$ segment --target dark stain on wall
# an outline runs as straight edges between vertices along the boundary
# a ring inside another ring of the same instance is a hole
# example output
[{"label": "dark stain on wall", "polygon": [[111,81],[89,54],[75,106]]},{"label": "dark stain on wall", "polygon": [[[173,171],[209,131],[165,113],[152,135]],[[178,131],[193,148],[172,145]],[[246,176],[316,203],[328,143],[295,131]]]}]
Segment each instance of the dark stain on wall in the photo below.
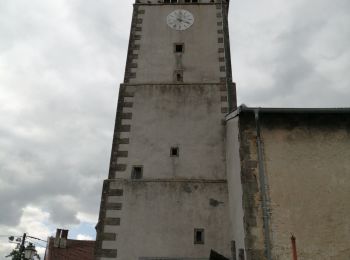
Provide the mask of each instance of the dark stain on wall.
[{"label": "dark stain on wall", "polygon": [[240,144],[241,175],[241,179],[243,192],[244,227],[245,231],[245,236],[246,254],[247,260],[266,259],[264,252],[264,248],[258,248],[257,246],[258,238],[256,234],[257,228],[262,235],[263,229],[262,223],[258,221],[259,216],[258,213],[261,206],[260,201],[258,177],[258,164],[255,158],[257,158],[255,123],[254,114],[250,113],[242,117],[240,116],[239,122],[240,134],[239,138]]}]

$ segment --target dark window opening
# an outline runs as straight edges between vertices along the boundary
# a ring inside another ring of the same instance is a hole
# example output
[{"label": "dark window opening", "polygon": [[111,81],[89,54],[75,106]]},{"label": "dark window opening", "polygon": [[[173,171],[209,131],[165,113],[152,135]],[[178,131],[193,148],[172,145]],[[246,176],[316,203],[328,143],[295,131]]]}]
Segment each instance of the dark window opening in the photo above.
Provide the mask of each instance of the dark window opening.
[{"label": "dark window opening", "polygon": [[142,179],[143,175],[143,167],[141,166],[133,166],[131,175],[131,179]]},{"label": "dark window opening", "polygon": [[183,80],[182,73],[177,73],[176,76],[177,82],[182,82]]},{"label": "dark window opening", "polygon": [[236,250],[237,252],[236,247],[236,243],[233,239],[231,242],[231,249],[233,257],[233,260],[236,260]]},{"label": "dark window opening", "polygon": [[179,148],[177,147],[171,147],[170,152],[170,156],[173,157],[178,157],[179,155]]},{"label": "dark window opening", "polygon": [[171,3],[177,3],[179,1],[175,0],[171,0]]},{"label": "dark window opening", "polygon": [[194,244],[204,244],[204,229],[194,229]]},{"label": "dark window opening", "polygon": [[190,0],[185,0],[185,3],[190,3],[192,1]]},{"label": "dark window opening", "polygon": [[198,3],[198,0],[192,0],[192,3]]},{"label": "dark window opening", "polygon": [[183,53],[184,51],[184,44],[180,43],[179,44],[175,44],[175,52],[178,53]]},{"label": "dark window opening", "polygon": [[164,3],[170,3],[170,0],[164,0]]},{"label": "dark window opening", "polygon": [[175,82],[183,82],[183,71],[179,70],[178,70],[174,72],[174,78]]},{"label": "dark window opening", "polygon": [[239,249],[239,260],[245,260],[245,258],[244,249]]}]

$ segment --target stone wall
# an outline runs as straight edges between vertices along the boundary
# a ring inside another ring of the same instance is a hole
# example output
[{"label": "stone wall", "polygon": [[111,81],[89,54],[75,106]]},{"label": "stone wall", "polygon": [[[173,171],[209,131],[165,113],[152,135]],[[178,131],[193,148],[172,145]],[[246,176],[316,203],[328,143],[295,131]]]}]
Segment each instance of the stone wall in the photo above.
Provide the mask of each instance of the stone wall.
[{"label": "stone wall", "polygon": [[[108,221],[103,228],[104,238],[102,242],[102,259],[120,259],[137,260],[141,257],[147,258],[158,257],[176,259],[208,259],[211,248],[225,255],[230,257],[229,226],[227,195],[227,183],[223,180],[212,181],[198,180],[172,180],[125,180],[118,179],[108,181],[110,191],[120,191],[119,195],[114,192],[106,197],[107,204],[106,217]],[[196,228],[204,229],[204,244],[194,244],[194,232]]]},{"label": "stone wall", "polygon": [[[261,186],[258,166],[257,134],[254,114],[241,114],[239,118],[238,130],[239,132],[239,145],[235,148],[239,150],[241,168],[240,170],[242,190],[243,190],[242,202],[244,213],[243,223],[245,232],[246,259],[249,260],[253,260],[257,259],[262,260],[266,259],[266,248],[264,236],[265,232],[269,232],[264,227],[262,197],[262,186]],[[241,185],[238,182],[237,185]]]},{"label": "stone wall", "polygon": [[[224,118],[227,111],[226,88],[224,84],[185,85],[122,85],[120,96],[120,106],[118,110],[119,130],[116,126],[115,150],[113,150],[111,163],[112,167],[111,178],[130,178],[133,165],[143,165],[143,178],[186,178],[209,179],[226,179],[225,173]],[[170,147],[179,147],[179,156],[170,156]]]},{"label": "stone wall", "polygon": [[[350,205],[348,201],[350,193],[350,113],[346,110],[302,110],[294,109],[287,110],[251,109],[247,108],[234,116],[228,116],[228,135],[234,136],[239,128],[239,137],[238,142],[240,169],[233,167],[227,171],[233,179],[240,175],[241,183],[236,182],[233,188],[229,185],[229,197],[242,204],[244,215],[243,219],[246,254],[247,259],[267,259],[268,250],[272,259],[285,260],[292,258],[291,239],[291,234],[295,234],[297,246],[298,259],[338,259],[342,260],[350,259],[350,235],[349,231],[350,221]],[[241,225],[237,219],[232,219],[234,235]],[[230,153],[235,157],[227,158],[228,165],[237,160],[237,152]],[[261,153],[259,155],[258,136],[261,142]],[[242,197],[237,191],[241,185],[243,192]],[[240,236],[236,235],[235,240],[240,241]]]},{"label": "stone wall", "polygon": [[[228,3],[204,0],[194,4],[166,4],[159,1],[135,1],[131,29],[124,83],[120,86],[111,157],[109,175],[103,186],[99,219],[97,226],[96,255],[98,260],[115,259],[129,260],[136,259],[151,259],[157,257],[164,259],[207,259],[211,248],[229,257],[231,251],[225,159],[225,114],[236,105],[235,86],[232,82],[227,19]],[[195,23],[185,31],[178,31],[169,27],[166,22],[167,16],[176,9],[186,9],[194,15]],[[193,244],[194,227],[205,229],[205,244]],[[183,44],[183,52],[174,52],[176,44]],[[175,148],[176,155],[172,154]]]},{"label": "stone wall", "polygon": [[285,116],[266,115],[262,117],[262,135],[264,142],[265,164],[269,187],[269,192],[271,207],[272,250],[274,259],[290,259],[290,234],[293,233],[297,239],[298,259],[341,260],[350,259],[350,205],[349,201],[350,197],[350,114],[292,115]]},{"label": "stone wall", "polygon": [[[127,61],[125,75],[125,83],[147,83],[152,84],[177,82],[174,79],[174,72],[180,69],[183,73],[183,82],[188,83],[227,83],[226,71],[229,70],[229,79],[231,80],[231,66],[229,58],[229,48],[228,43],[226,50],[228,58],[225,58],[224,25],[228,21],[223,19],[223,13],[227,16],[227,9],[223,12],[221,4],[202,4],[188,5],[168,4],[164,5],[140,4],[136,4],[134,7]],[[194,17],[194,22],[192,26],[186,30],[182,31],[177,31],[170,28],[167,24],[167,16],[173,11],[179,9],[185,9],[191,12]],[[174,53],[174,45],[177,43],[184,43],[184,53]]]},{"label": "stone wall", "polygon": [[[230,248],[227,194],[225,163],[225,116],[228,106],[226,85],[222,84],[180,84],[164,85],[158,84],[148,85],[126,84],[121,85],[118,102],[118,108],[110,167],[109,179],[104,182],[99,220],[97,231],[96,255],[101,259],[139,259],[136,257],[205,257],[213,249],[229,256]],[[208,239],[202,247],[194,244],[187,239],[193,239],[194,225],[206,229]],[[166,230],[172,222],[176,222],[176,229],[186,231],[169,235],[168,240],[163,240],[167,235]],[[134,166],[142,166],[142,179],[131,180]],[[159,205],[172,214],[162,213],[152,208],[159,195]],[[145,241],[150,235],[156,243],[147,249]],[[171,147],[178,147],[178,156],[171,156]],[[196,221],[202,216],[209,217],[208,222]],[[180,207],[182,211],[176,212],[171,207]],[[178,197],[180,205],[174,204],[173,200]],[[140,214],[141,220],[129,214]],[[132,238],[137,230],[137,237]],[[181,247],[183,251],[176,251]]]}]

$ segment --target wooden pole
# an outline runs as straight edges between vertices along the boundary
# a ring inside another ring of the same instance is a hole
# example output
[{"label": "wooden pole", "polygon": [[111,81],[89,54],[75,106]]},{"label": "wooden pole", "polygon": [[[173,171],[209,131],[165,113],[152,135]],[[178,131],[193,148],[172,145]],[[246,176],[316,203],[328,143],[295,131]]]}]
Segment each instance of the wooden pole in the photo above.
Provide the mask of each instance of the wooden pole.
[{"label": "wooden pole", "polygon": [[23,254],[24,254],[25,244],[26,237],[26,233],[24,233],[22,238],[20,247],[19,251],[20,255],[20,259],[24,259]]}]

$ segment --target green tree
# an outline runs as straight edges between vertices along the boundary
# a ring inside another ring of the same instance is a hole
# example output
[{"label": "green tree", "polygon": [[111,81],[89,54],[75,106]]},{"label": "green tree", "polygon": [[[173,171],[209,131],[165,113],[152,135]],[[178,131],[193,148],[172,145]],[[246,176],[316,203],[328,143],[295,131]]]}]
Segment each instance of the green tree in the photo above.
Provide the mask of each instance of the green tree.
[{"label": "green tree", "polygon": [[22,260],[23,258],[22,259],[21,254],[18,250],[14,249],[8,256],[5,257],[12,257],[12,260]]}]

